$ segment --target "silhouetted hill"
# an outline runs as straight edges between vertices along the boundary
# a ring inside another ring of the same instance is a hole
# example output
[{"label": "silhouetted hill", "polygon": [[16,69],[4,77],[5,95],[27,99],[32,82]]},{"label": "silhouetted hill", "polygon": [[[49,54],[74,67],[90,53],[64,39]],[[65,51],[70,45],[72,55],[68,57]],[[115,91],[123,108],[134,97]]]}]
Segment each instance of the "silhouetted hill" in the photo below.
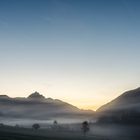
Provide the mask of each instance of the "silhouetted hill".
[{"label": "silhouetted hill", "polygon": [[0,98],[0,117],[8,117],[19,118],[46,119],[50,119],[58,117],[65,118],[70,117],[86,117],[88,118],[93,116],[94,115],[94,111],[82,110],[72,105],[57,99],[47,98],[46,98],[42,95],[41,95],[37,92],[36,92],[26,97],[28,98],[11,98],[5,95],[1,95]]},{"label": "silhouetted hill", "polygon": [[6,95],[0,95],[0,98],[10,98]]},{"label": "silhouetted hill", "polygon": [[124,93],[115,99],[99,108],[97,111],[97,115],[100,122],[113,122],[130,123],[140,123],[140,88],[136,88],[138,89],[131,90]]},{"label": "silhouetted hill", "polygon": [[37,92],[33,93],[27,97],[30,99],[45,99],[45,97]]}]

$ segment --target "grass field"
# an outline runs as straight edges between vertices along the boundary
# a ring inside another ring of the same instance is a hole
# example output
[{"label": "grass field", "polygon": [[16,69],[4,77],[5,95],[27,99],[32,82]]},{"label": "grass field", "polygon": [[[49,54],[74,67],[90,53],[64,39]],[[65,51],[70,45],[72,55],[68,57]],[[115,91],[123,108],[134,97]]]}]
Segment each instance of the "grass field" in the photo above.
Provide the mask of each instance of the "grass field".
[{"label": "grass field", "polygon": [[6,127],[1,127],[0,130],[0,140],[86,140],[84,139],[89,140],[109,140],[109,139],[97,136],[92,136],[87,134],[85,137],[82,133],[78,132],[63,131],[62,133],[62,131],[58,132],[50,130],[50,131],[44,129],[36,130],[31,129],[27,128],[22,128]]},{"label": "grass field", "polygon": [[95,126],[95,124],[92,130],[92,127],[90,131],[85,137],[81,131],[61,130],[60,130],[44,129],[35,130],[31,128],[14,127],[10,126],[4,126],[0,127],[0,140],[140,140],[140,130],[139,126],[135,127],[136,126],[124,126],[114,125],[110,126],[104,125],[98,126],[100,125]]}]

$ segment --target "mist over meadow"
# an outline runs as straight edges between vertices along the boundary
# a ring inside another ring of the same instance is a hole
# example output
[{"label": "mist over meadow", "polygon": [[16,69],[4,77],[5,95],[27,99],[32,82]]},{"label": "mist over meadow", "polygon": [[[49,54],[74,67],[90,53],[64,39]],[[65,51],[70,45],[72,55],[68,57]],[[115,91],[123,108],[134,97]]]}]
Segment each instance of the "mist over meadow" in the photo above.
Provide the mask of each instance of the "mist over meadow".
[{"label": "mist over meadow", "polygon": [[[18,98],[20,97],[12,98],[5,95],[0,95],[0,102],[0,133],[3,133],[2,137],[5,138],[5,134],[10,136],[16,137],[20,138],[24,132],[29,139],[38,136],[39,138],[43,137],[46,138],[48,137],[57,139],[61,139],[65,138],[66,139],[70,138],[71,139],[75,138],[82,139],[87,138],[85,139],[105,140],[103,139],[110,140],[115,140],[119,139],[126,140],[131,140],[135,138],[136,140],[140,138],[139,132],[140,128],[139,129],[140,121],[140,112],[139,108],[140,88],[139,88],[125,92],[121,95],[115,99],[108,103],[100,107],[97,111],[87,110],[82,110],[70,104],[60,100],[56,99],[49,98],[45,98],[44,96],[37,92],[33,93],[26,98]],[[14,136],[13,133],[17,134]]]}]

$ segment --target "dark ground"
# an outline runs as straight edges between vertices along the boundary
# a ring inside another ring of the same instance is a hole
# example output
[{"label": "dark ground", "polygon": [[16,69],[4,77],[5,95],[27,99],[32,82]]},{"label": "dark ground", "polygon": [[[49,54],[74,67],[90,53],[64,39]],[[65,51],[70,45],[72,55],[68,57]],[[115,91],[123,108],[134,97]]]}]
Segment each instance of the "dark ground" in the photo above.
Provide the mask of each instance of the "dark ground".
[{"label": "dark ground", "polygon": [[4,128],[0,128],[0,140],[86,140],[84,139],[89,140],[110,140],[102,137],[96,136],[91,136],[89,135],[85,136],[81,133],[73,132],[55,132],[51,130],[52,131],[44,130],[36,130],[24,128],[4,127],[6,128],[2,127]]},{"label": "dark ground", "polygon": [[129,126],[111,125],[93,125],[95,126],[91,126],[91,130],[85,137],[81,131],[75,131],[65,130],[59,131],[43,129],[35,130],[30,128],[26,128],[5,126],[0,127],[0,140],[140,140],[140,127],[138,126]]}]

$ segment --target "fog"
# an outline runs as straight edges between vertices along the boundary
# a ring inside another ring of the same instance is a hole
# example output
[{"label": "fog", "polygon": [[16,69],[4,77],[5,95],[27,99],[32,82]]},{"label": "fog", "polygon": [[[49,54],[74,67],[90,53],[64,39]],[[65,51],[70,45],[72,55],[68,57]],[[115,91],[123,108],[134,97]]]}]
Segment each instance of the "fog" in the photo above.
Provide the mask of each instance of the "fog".
[{"label": "fog", "polygon": [[47,128],[51,126],[51,124],[52,126],[55,120],[57,121],[59,125],[68,125],[66,124],[70,125],[83,123],[82,122],[86,119],[76,119],[68,118],[70,119],[66,118],[57,118],[56,120],[56,118],[45,120],[29,119],[23,119],[7,118],[2,118],[1,116],[0,121],[0,123],[7,125],[13,126],[18,125],[22,127],[26,127],[28,128],[32,127],[33,124],[36,123],[40,124],[41,128]]}]

